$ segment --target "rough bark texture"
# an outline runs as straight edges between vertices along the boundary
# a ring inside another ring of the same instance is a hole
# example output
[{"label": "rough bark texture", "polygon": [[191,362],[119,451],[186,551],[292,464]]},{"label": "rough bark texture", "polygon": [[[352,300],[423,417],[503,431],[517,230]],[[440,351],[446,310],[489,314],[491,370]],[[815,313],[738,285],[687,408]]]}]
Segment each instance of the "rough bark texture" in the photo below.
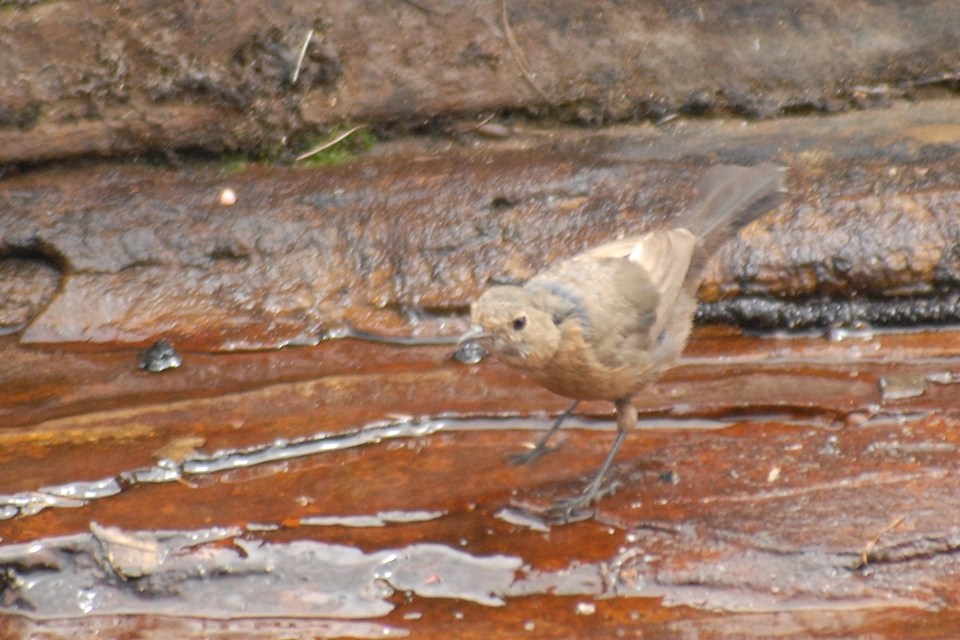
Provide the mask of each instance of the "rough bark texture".
[{"label": "rough bark texture", "polygon": [[[766,117],[792,111],[833,111],[915,93],[931,85],[953,86],[960,59],[955,37],[960,11],[956,2],[764,2],[733,0],[722,3],[577,1],[389,2],[286,0],[272,3],[90,1],[16,3],[0,15],[0,163],[53,160],[74,156],[133,154],[174,149],[296,151],[308,145],[310,136],[343,121],[412,125],[461,113],[527,110],[587,124],[684,114],[736,113]],[[313,33],[299,68],[299,53],[309,33]]]}]

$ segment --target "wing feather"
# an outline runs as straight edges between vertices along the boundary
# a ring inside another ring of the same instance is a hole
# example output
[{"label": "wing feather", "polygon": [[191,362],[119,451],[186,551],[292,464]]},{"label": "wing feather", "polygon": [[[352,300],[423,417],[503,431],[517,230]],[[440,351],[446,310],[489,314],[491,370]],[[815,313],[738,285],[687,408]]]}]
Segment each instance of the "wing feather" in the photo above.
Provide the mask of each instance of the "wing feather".
[{"label": "wing feather", "polygon": [[654,322],[649,334],[654,337],[658,336],[663,330],[683,284],[697,244],[696,238],[689,230],[678,228],[669,230],[656,231],[633,237],[604,244],[580,254],[573,259],[577,261],[587,259],[591,260],[601,258],[625,258],[642,268],[651,284],[656,288],[658,295]]}]

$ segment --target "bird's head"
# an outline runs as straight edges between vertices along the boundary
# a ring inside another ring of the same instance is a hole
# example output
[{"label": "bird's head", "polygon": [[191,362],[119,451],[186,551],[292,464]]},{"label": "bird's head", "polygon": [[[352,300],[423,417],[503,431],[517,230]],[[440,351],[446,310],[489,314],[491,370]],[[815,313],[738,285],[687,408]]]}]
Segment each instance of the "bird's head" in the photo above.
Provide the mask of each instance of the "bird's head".
[{"label": "bird's head", "polygon": [[556,354],[560,345],[561,333],[551,314],[544,310],[533,293],[521,287],[513,286],[495,286],[486,291],[471,307],[471,317],[477,329],[466,337],[475,340],[510,366],[527,370],[539,370],[546,366]]}]

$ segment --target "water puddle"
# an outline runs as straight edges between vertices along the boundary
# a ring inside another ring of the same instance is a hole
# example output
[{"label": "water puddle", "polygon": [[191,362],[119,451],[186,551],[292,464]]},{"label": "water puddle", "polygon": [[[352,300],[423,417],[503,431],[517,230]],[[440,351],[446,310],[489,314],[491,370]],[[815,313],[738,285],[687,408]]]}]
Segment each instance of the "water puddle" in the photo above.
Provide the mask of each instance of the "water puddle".
[{"label": "water puddle", "polygon": [[[812,554],[800,561],[809,565],[802,584],[787,578],[773,591],[732,586],[723,566],[736,570],[764,554],[773,568],[785,569],[797,559],[779,556],[775,552],[718,544],[713,552],[723,560],[711,568],[718,572],[691,584],[682,569],[664,572],[663,557],[656,549],[666,541],[692,538],[693,532],[683,529],[638,531],[610,560],[595,562],[572,561],[558,570],[536,570],[519,555],[475,554],[428,542],[367,552],[353,546],[308,540],[279,543],[263,541],[233,526],[194,530],[131,531],[91,523],[90,532],[0,547],[0,565],[8,579],[0,589],[0,612],[42,620],[111,615],[157,615],[215,619],[287,617],[352,620],[381,618],[395,609],[398,601],[410,602],[414,597],[460,601],[498,608],[512,598],[546,594],[591,598],[577,605],[596,608],[595,602],[614,597],[663,598],[664,604],[733,611],[788,611],[812,607],[830,610],[892,606],[927,607],[918,600],[872,589],[855,574],[839,575],[827,556]],[[405,630],[385,627],[385,636]]]},{"label": "water puddle", "polygon": [[402,524],[418,522],[424,522],[439,519],[446,513],[442,511],[381,511],[374,515],[330,516],[309,516],[298,519],[301,526],[337,526],[363,528],[370,527],[383,527],[389,524]]},{"label": "water puddle", "polygon": [[[92,481],[77,481],[9,495],[0,495],[0,520],[35,515],[48,508],[79,508],[91,501],[119,495],[125,488],[141,484],[187,481],[192,477],[232,471],[379,443],[387,440],[424,437],[442,431],[542,429],[546,423],[542,420],[523,418],[500,418],[490,419],[445,417],[435,418],[417,418],[402,416],[395,420],[375,422],[356,430],[342,433],[321,433],[300,439],[280,440],[264,445],[205,454],[195,449],[202,441],[191,438],[184,439],[186,447],[177,442],[157,452],[158,461],[155,465],[123,472],[115,476]],[[717,429],[729,426],[729,422],[692,417],[658,418],[640,421],[639,428],[686,429]],[[376,516],[349,516],[324,524],[338,524],[344,526],[382,526],[387,522],[398,522],[380,514]],[[573,417],[568,424],[570,428],[611,431],[616,427],[608,420],[594,420]]]},{"label": "water puddle", "polygon": [[0,497],[0,519],[8,519],[18,516],[32,516],[50,507],[69,508],[81,507],[90,501],[118,495],[124,488],[140,484],[180,481],[190,477],[246,468],[381,442],[390,439],[424,437],[445,427],[447,422],[440,420],[404,418],[397,421],[384,421],[370,424],[358,430],[337,434],[323,433],[297,440],[279,440],[269,444],[237,450],[224,450],[208,455],[193,451],[181,459],[161,458],[156,465],[124,472],[116,476],[89,482],[73,482]]}]

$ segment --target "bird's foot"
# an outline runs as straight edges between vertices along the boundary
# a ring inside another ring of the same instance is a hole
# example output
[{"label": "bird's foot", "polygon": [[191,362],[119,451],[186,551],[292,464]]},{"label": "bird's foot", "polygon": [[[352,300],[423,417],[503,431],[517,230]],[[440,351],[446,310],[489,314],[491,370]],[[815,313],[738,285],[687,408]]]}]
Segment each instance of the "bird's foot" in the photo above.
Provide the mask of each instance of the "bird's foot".
[{"label": "bird's foot", "polygon": [[547,524],[552,525],[564,525],[591,519],[595,514],[595,509],[591,508],[592,500],[583,495],[576,497],[557,501],[542,513],[542,517]]},{"label": "bird's foot", "polygon": [[601,486],[592,482],[579,495],[557,501],[542,513],[542,517],[548,524],[559,525],[574,523],[590,519],[596,514],[596,510],[591,506],[597,501],[615,492],[620,483],[615,481],[605,486]]},{"label": "bird's foot", "polygon": [[511,454],[508,458],[509,463],[516,466],[530,463],[545,454],[554,452],[560,448],[557,446],[548,446],[545,441],[540,441],[530,449],[524,452],[516,454]]}]

